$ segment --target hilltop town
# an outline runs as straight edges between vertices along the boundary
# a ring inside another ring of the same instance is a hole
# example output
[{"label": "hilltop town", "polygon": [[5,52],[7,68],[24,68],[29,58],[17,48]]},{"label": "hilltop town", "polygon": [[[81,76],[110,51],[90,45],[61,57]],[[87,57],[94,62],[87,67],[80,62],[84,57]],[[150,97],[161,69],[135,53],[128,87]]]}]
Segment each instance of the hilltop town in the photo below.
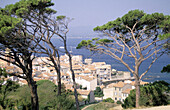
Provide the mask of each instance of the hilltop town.
[{"label": "hilltop town", "polygon": [[[83,62],[83,57],[80,55],[73,55],[72,58],[73,69],[75,74],[75,78],[77,85],[77,90],[82,97],[87,98],[89,94],[90,96],[90,103],[95,101],[100,101],[104,99],[111,98],[116,101],[118,101],[118,100],[123,102],[128,95],[130,94],[130,90],[134,89],[135,88],[133,79],[135,78],[131,77],[131,76],[130,72],[124,71],[118,71],[112,68],[110,64],[106,64],[106,62],[93,62],[92,59],[84,59],[84,61]],[[33,60],[33,77],[35,81],[44,80],[49,80],[56,84],[57,86],[57,74],[54,67],[51,67],[49,61],[48,57],[38,57]],[[61,80],[67,90],[68,89],[73,90],[73,86],[72,75],[69,68],[69,59],[67,55],[62,55],[61,57],[60,55],[61,75]],[[19,74],[23,72],[16,66],[12,64],[8,63],[4,61],[0,61],[0,66],[1,68],[5,68],[8,73],[17,73]],[[8,76],[8,78],[7,79],[18,82],[20,85],[24,85],[28,83],[24,79],[14,76]],[[94,95],[94,91],[96,87],[100,87],[103,91],[104,96],[102,97],[95,97]],[[141,82],[142,85],[148,83],[146,82]]]}]

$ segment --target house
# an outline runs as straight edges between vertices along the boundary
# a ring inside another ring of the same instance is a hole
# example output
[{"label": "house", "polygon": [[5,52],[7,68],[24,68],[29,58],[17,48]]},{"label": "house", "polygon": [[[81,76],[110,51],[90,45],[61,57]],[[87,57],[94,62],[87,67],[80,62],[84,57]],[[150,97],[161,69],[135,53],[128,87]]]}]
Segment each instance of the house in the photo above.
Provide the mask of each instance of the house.
[{"label": "house", "polygon": [[[135,87],[134,84],[136,83],[133,81],[128,80],[123,82],[121,81],[117,83],[112,83],[106,86],[107,87],[103,89],[104,99],[108,98],[112,98],[113,100],[118,101],[118,100],[120,101],[124,101],[127,96],[128,98],[128,94],[129,95],[131,90],[136,88]],[[148,84],[148,82],[144,82],[142,81],[141,80],[140,85]]]},{"label": "house", "polygon": [[84,62],[85,64],[90,65],[92,64],[92,59],[91,58],[89,59],[85,59]]},{"label": "house", "polygon": [[117,101],[120,100],[118,101],[122,101],[126,98],[121,96],[123,96],[122,90],[123,91],[125,91],[127,89],[132,89],[132,85],[127,83],[127,84],[123,82],[119,82],[117,83],[113,83],[109,84],[106,88],[103,89],[104,98],[103,96],[104,99],[108,98],[112,98],[113,100]]},{"label": "house", "polygon": [[85,99],[89,99],[89,103],[91,103],[95,101],[95,98],[94,91],[89,90],[85,90],[77,89],[77,92]]},{"label": "house", "polygon": [[75,78],[76,83],[80,85],[82,85],[83,88],[87,87],[87,90],[95,90],[95,89],[97,86],[97,79],[94,77],[87,76],[81,75],[76,75]]},{"label": "house", "polygon": [[109,65],[104,62],[94,62],[90,65],[93,65],[95,68],[95,72],[94,73],[96,74],[97,78],[98,85],[102,85],[103,80],[110,80],[111,78],[111,65]]},{"label": "house", "polygon": [[[75,55],[73,56],[72,57],[72,64],[75,65],[82,64],[83,62],[82,63],[83,58],[82,55]],[[63,63],[67,63],[68,65],[69,61],[69,57],[65,54],[65,55],[60,56],[60,62]]]},{"label": "house", "polygon": [[122,99],[123,101],[127,98],[130,93],[130,91],[133,89],[124,89],[126,90],[122,91]]}]

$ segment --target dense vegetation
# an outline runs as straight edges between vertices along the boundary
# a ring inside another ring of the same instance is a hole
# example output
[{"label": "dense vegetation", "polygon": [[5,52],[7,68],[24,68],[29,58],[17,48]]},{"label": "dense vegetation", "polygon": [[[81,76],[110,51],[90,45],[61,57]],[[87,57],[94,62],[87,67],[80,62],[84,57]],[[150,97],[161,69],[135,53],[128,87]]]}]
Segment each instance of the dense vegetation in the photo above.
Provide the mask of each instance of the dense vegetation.
[{"label": "dense vegetation", "polygon": [[[170,104],[170,102],[168,102],[169,98],[168,94],[170,93],[170,88],[169,84],[163,81],[158,81],[154,82],[154,83],[143,86],[140,87],[141,92],[141,96],[139,102],[140,106],[154,106],[165,105]],[[122,107],[125,108],[131,108],[135,107],[135,103],[136,99],[135,94],[135,90],[133,90],[129,93],[131,94],[125,99],[124,104],[122,104]]]},{"label": "dense vegetation", "polygon": [[164,72],[170,73],[170,64],[169,64],[165,66],[164,66],[161,72],[163,73]]},{"label": "dense vegetation", "polygon": [[104,99],[103,102],[107,102],[114,103],[114,100],[110,98],[106,98],[108,99]]},{"label": "dense vegetation", "polygon": [[109,110],[114,107],[116,106],[116,104],[107,102],[101,102],[97,104],[95,104],[85,109],[86,110]]},{"label": "dense vegetation", "polygon": [[5,69],[0,68],[0,110],[2,109],[6,109],[8,105],[9,106],[10,106],[9,101],[11,100],[7,98],[8,96],[11,92],[15,92],[18,87],[19,89],[19,85],[14,82],[9,80],[4,80],[7,78],[7,74]]},{"label": "dense vegetation", "polygon": [[[49,110],[47,109],[54,110],[68,110],[75,109],[74,106],[75,102],[71,94],[74,94],[70,91],[66,91],[64,88],[64,86],[62,86],[62,94],[61,96],[57,96],[57,86],[53,83],[51,81],[45,80],[41,80],[37,82],[38,88],[37,87],[39,99],[39,108],[42,110]],[[6,109],[16,109],[16,108],[20,110],[30,110],[31,108],[31,96],[29,87],[26,85],[25,85],[18,88],[14,91],[7,91],[9,92],[7,97],[4,102],[5,102]],[[0,97],[1,95],[3,93],[0,93]],[[14,84],[13,85],[14,87]]]}]

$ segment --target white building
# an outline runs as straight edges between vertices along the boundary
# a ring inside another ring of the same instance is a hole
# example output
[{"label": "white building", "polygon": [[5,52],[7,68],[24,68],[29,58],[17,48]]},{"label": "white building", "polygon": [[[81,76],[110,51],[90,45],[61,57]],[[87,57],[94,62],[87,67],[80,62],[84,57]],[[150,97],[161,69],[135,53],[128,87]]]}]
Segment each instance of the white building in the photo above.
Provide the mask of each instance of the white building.
[{"label": "white building", "polygon": [[93,77],[86,76],[80,75],[76,75],[75,79],[76,83],[79,83],[77,84],[82,85],[83,89],[85,87],[87,87],[87,90],[95,90],[97,86],[97,79]]}]

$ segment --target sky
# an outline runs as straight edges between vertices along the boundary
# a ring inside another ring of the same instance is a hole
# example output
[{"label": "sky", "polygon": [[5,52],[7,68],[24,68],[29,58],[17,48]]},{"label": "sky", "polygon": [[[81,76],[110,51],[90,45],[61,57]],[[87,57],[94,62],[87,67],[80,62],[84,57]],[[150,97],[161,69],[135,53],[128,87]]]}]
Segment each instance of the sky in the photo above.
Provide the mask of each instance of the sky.
[{"label": "sky", "polygon": [[[149,14],[156,12],[162,13],[166,15],[170,15],[170,0],[52,0],[55,4],[52,8],[56,10],[57,11],[57,15],[64,15],[70,18],[74,18],[74,20],[70,23],[70,27],[72,27],[74,32],[75,31],[79,28],[82,28],[78,30],[80,32],[79,33],[84,30],[84,32],[86,31],[93,30],[94,27],[102,25],[108,22],[109,21],[115,20],[116,18],[121,17],[129,11],[132,10],[137,9],[142,10],[146,13],[150,13]],[[16,2],[20,0],[0,0],[0,7],[4,8],[7,4],[15,3]]]}]

